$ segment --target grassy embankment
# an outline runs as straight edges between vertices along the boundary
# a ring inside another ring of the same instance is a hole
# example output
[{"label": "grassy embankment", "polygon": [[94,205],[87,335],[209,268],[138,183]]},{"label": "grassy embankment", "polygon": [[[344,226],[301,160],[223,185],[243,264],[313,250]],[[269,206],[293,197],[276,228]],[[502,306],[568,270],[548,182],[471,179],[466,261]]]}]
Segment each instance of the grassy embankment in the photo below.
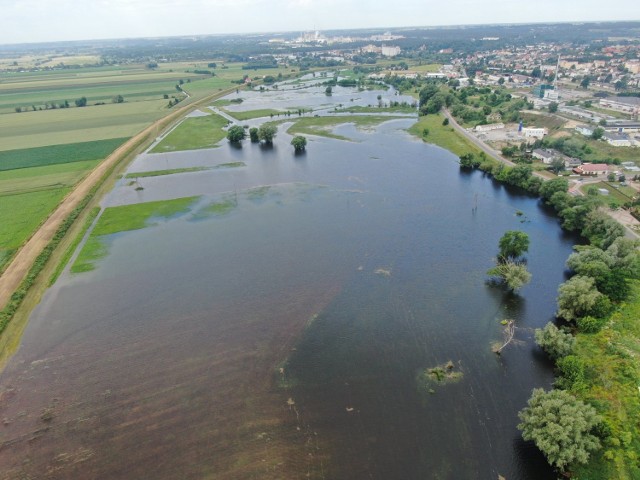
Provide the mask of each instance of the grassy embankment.
[{"label": "grassy embankment", "polygon": [[380,124],[387,121],[403,117],[381,116],[353,116],[319,117],[305,117],[297,119],[295,122],[286,132],[292,135],[305,134],[321,136],[343,140],[351,140],[344,136],[332,133],[332,129],[338,125],[345,124],[354,124],[359,128],[364,128]]},{"label": "grassy embankment", "polygon": [[78,182],[106,156],[125,140],[121,138],[98,141],[16,150],[0,151],[0,273],[19,247],[27,240]]},{"label": "grassy embankment", "polygon": [[[420,117],[419,121],[409,128],[409,133],[421,138],[426,142],[434,144],[450,151],[459,157],[466,154],[472,154],[477,158],[482,156],[482,151],[466,138],[452,127],[448,125],[446,126],[442,124],[445,117],[441,114]],[[487,158],[486,162],[494,162]],[[425,128],[428,132],[425,136]]]},{"label": "grassy embankment", "polygon": [[150,153],[157,153],[174,151],[191,150],[209,148],[215,148],[217,143],[225,137],[227,133],[222,129],[228,124],[227,120],[220,116],[215,114],[211,114],[206,116],[187,118],[166,136],[162,140],[162,141],[151,150]]},{"label": "grassy embankment", "polygon": [[609,479],[628,480],[640,478],[640,426],[638,422],[640,415],[640,327],[640,281],[634,280],[632,284],[632,293],[627,302],[623,303],[600,332],[591,334],[578,332],[575,353],[584,363],[587,379],[585,387],[572,391],[576,396],[593,405],[604,418],[611,430],[610,439],[604,441],[604,448],[592,456],[588,464],[574,468],[574,477],[583,480]]},{"label": "grassy embankment", "polygon": [[108,248],[101,237],[116,233],[140,229],[153,225],[150,220],[162,218],[166,219],[188,211],[192,205],[199,197],[187,197],[178,199],[143,203],[108,208],[104,210],[96,225],[71,268],[71,272],[75,273],[89,271],[95,269],[95,262],[108,253]]}]

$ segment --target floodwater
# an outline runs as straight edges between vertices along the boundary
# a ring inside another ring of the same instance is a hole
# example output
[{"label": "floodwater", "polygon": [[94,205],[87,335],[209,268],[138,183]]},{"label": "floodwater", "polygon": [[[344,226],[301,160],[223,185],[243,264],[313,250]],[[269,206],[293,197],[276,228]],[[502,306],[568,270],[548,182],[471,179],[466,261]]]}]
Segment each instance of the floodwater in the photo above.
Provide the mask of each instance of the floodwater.
[{"label": "floodwater", "polygon": [[[533,329],[544,325],[553,315],[557,287],[564,279],[564,262],[576,239],[563,233],[552,214],[531,197],[498,185],[478,172],[461,172],[452,153],[411,138],[405,131],[413,120],[400,118],[362,132],[347,124],[335,129],[353,142],[311,136],[305,155],[294,155],[283,124],[272,149],[246,142],[240,150],[223,142],[217,149],[140,156],[128,170],[139,171],[243,161],[246,166],[141,179],[142,192],[121,181],[103,203],[113,205],[200,195],[190,212],[155,221],[144,229],[108,236],[108,254],[93,271],[73,275],[66,271],[32,314],[19,349],[0,376],[0,478],[103,479],[477,479],[540,480],[555,478],[538,451],[520,439],[517,414],[535,387],[550,387],[553,369],[533,343]],[[534,279],[515,296],[485,283],[501,235],[508,229],[524,230],[532,240],[527,262]],[[456,382],[425,388],[419,373],[451,360],[462,377]],[[503,318],[517,321],[516,341],[496,357],[490,345],[501,339]],[[232,198],[234,207],[226,213],[205,214],[207,204]]]}]

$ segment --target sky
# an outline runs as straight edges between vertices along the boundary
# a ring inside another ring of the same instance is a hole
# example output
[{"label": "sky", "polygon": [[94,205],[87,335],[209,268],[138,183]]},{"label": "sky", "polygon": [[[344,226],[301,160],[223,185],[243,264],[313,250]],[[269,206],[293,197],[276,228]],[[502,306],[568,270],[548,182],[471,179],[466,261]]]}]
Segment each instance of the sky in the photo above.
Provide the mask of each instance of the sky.
[{"label": "sky", "polygon": [[258,32],[301,31],[376,27],[429,26],[474,24],[628,20],[640,20],[640,2],[636,0],[618,0],[613,8],[607,8],[601,0],[508,0],[225,0],[0,0],[2,26],[0,30],[0,44],[43,42],[51,41],[195,35]]}]

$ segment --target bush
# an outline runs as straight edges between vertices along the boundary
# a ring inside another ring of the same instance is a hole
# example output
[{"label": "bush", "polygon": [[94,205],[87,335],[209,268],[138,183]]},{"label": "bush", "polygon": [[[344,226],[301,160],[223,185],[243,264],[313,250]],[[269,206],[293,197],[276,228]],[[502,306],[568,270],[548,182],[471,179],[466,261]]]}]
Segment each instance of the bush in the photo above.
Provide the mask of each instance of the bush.
[{"label": "bush", "polygon": [[582,358],[574,355],[568,355],[558,360],[557,365],[560,374],[555,383],[559,388],[579,390],[585,388],[585,366]]},{"label": "bush", "polygon": [[549,321],[543,329],[535,329],[535,341],[552,359],[556,360],[571,354],[575,344],[575,338],[570,334],[559,329]]},{"label": "bush", "polygon": [[581,318],[577,319],[576,323],[579,331],[582,333],[595,333],[599,332],[606,323],[606,319],[593,317],[594,316],[586,316]]}]

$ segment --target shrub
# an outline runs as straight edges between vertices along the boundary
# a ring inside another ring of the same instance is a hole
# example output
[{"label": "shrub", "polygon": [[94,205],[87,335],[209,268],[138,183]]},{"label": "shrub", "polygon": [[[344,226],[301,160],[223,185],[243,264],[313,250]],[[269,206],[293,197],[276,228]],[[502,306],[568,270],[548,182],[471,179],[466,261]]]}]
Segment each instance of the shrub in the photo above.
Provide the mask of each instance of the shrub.
[{"label": "shrub", "polygon": [[575,344],[575,339],[572,335],[557,328],[553,323],[549,322],[543,329],[535,329],[535,341],[552,359],[556,360],[571,354]]}]

